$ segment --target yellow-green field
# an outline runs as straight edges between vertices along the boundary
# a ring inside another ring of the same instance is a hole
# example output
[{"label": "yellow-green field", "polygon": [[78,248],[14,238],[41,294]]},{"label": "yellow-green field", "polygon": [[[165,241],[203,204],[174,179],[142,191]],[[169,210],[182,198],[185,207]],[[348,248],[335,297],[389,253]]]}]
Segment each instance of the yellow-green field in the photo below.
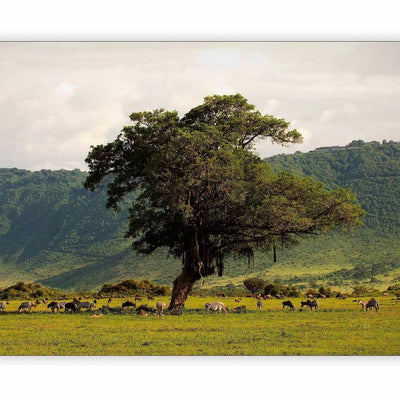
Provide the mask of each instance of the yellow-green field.
[{"label": "yellow-green field", "polygon": [[[400,355],[400,302],[386,298],[379,298],[381,305],[380,312],[364,312],[351,297],[344,300],[332,299],[320,300],[320,309],[316,311],[304,310],[300,312],[300,299],[291,299],[297,310],[282,310],[282,300],[263,300],[263,311],[257,311],[255,298],[243,298],[239,305],[246,305],[249,313],[205,314],[204,303],[219,299],[190,297],[186,304],[186,311],[180,316],[166,315],[161,318],[154,315],[143,317],[136,315],[103,315],[95,318],[93,312],[83,312],[76,314],[52,313],[42,304],[32,312],[18,313],[17,309],[21,301],[12,301],[5,312],[0,313],[0,355],[234,355],[238,356],[261,355]],[[237,306],[233,298],[224,298],[223,303],[230,308]],[[123,299],[113,299],[111,306],[121,306]],[[150,306],[155,306],[155,301],[142,301]],[[100,300],[97,308],[105,304],[107,300]],[[157,298],[156,301],[162,300],[168,302],[167,298]]]}]

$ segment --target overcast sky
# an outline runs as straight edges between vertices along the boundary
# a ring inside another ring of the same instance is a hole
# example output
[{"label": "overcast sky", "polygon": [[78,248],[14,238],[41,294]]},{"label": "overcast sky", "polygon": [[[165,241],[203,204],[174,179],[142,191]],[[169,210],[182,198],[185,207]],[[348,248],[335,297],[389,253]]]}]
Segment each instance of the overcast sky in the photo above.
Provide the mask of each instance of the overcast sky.
[{"label": "overcast sky", "polygon": [[18,167],[32,170],[49,169],[87,169],[84,161],[90,146],[114,140],[122,127],[128,123],[131,112],[164,108],[179,111],[181,117],[193,107],[200,104],[206,95],[242,93],[259,111],[290,121],[292,126],[303,134],[305,143],[287,148],[266,141],[258,144],[258,152],[263,157],[284,152],[309,151],[321,146],[344,145],[355,139],[369,141],[400,140],[400,42],[357,43],[279,42],[161,42],[93,43],[67,42],[38,43],[32,42],[0,42],[0,168]]}]

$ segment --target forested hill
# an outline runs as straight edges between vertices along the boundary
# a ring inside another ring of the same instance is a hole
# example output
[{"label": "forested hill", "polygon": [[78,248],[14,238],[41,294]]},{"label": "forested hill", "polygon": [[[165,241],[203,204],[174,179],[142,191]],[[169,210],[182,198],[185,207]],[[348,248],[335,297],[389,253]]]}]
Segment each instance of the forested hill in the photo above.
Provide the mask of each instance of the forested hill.
[{"label": "forested hill", "polygon": [[[0,169],[0,288],[21,280],[40,282],[45,285],[66,290],[100,288],[104,282],[116,282],[126,279],[149,279],[158,284],[171,284],[180,271],[180,260],[166,257],[166,251],[161,250],[148,257],[138,256],[130,250],[130,241],[123,238],[127,225],[127,200],[120,213],[105,209],[106,193],[102,191],[89,192],[82,187],[87,174],[78,170],[43,171],[33,172],[15,169]],[[302,270],[309,280],[309,274],[318,273],[322,280],[326,278],[320,272],[377,265],[377,257],[382,268],[374,267],[376,272],[390,268],[390,274],[400,275],[400,267],[398,259],[400,224],[400,143],[364,143],[358,140],[343,148],[324,148],[311,152],[275,156],[266,160],[276,169],[288,170],[303,176],[308,175],[324,182],[329,188],[337,185],[350,187],[357,193],[358,199],[367,213],[366,221],[367,227],[351,237],[317,238],[302,242],[297,248],[283,250],[278,256],[278,263],[272,264],[270,255],[257,256],[254,270],[247,271],[247,262],[232,260],[226,264],[226,278],[208,278],[209,284],[240,284],[249,273],[269,279],[284,279],[288,282],[297,283]],[[371,236],[380,243],[381,255],[370,244]],[[368,231],[369,239],[361,232]]]},{"label": "forested hill", "polygon": [[265,160],[272,164],[275,170],[289,171],[301,176],[310,176],[317,180],[324,182],[329,189],[338,186],[349,187],[355,192],[360,203],[367,212],[365,223],[370,228],[388,233],[393,232],[400,232],[400,143],[391,141],[382,143],[376,142],[366,143],[359,140],[350,143],[346,146],[341,147],[337,146],[320,148],[308,153],[297,153],[289,155],[277,155]]}]

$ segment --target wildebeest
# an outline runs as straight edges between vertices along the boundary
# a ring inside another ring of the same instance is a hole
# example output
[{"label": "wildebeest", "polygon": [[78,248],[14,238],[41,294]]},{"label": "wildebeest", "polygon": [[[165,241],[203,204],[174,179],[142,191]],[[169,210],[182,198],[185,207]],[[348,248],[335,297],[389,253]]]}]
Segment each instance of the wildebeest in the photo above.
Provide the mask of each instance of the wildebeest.
[{"label": "wildebeest", "polygon": [[66,303],[64,307],[65,311],[63,312],[68,312],[70,310],[75,312],[79,312],[80,310],[78,306],[73,302],[70,302]]},{"label": "wildebeest", "polygon": [[18,311],[21,312],[23,310],[28,309],[28,311],[31,311],[31,308],[34,307],[36,308],[37,305],[35,303],[31,302],[24,302],[18,307]]},{"label": "wildebeest", "polygon": [[163,310],[167,308],[167,304],[163,302],[157,302],[156,305],[157,311],[160,318],[163,314]]},{"label": "wildebeest", "polygon": [[365,311],[369,311],[373,309],[374,307],[377,312],[379,309],[379,302],[377,299],[373,298],[369,299],[371,300],[365,302],[360,299],[358,302],[359,305],[363,305],[362,306]]},{"label": "wildebeest", "polygon": [[9,303],[8,301],[4,301],[0,302],[0,309],[1,311],[5,311],[6,309],[6,305],[10,304]]},{"label": "wildebeest", "polygon": [[319,304],[318,300],[306,300],[301,302],[301,308],[303,308],[303,306],[307,306],[310,307],[311,311],[314,307],[315,310],[317,310],[319,306]]},{"label": "wildebeest", "polygon": [[94,300],[93,303],[87,302],[82,302],[79,300],[75,298],[74,297],[73,301],[80,310],[82,309],[86,309],[91,310],[92,308],[96,308],[97,304],[97,300]]},{"label": "wildebeest", "polygon": [[[55,301],[50,302],[47,306],[47,308],[50,308],[52,313],[56,310],[60,311],[61,309],[60,303]],[[65,307],[65,302],[64,305]]]},{"label": "wildebeest", "polygon": [[220,313],[221,311],[222,310],[226,315],[227,311],[227,310],[223,303],[219,302],[212,302],[214,303],[209,302],[205,304],[206,313],[208,313],[208,311],[215,311],[216,313]]},{"label": "wildebeest", "polygon": [[131,301],[132,300],[129,300],[123,303],[122,304],[122,308],[129,307],[137,308],[136,307],[136,303]]},{"label": "wildebeest", "polygon": [[283,308],[288,307],[292,309],[294,309],[294,307],[293,303],[289,300],[285,301],[282,302]]}]

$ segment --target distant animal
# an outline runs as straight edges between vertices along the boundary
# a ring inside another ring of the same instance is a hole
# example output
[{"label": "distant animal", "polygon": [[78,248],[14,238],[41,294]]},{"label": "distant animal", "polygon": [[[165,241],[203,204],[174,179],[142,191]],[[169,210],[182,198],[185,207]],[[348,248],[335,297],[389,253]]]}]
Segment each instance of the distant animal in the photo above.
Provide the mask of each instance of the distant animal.
[{"label": "distant animal", "polygon": [[36,308],[38,306],[34,303],[30,302],[23,302],[23,304],[22,302],[18,308],[19,313],[20,312],[24,310],[28,309],[28,311],[31,311],[31,308],[34,307]]},{"label": "distant animal", "polygon": [[262,301],[259,299],[257,302],[257,309],[260,310],[262,309],[263,305]]},{"label": "distant animal", "polygon": [[140,310],[138,313],[138,315],[143,316],[147,316],[148,315],[144,310]]},{"label": "distant animal", "polygon": [[142,304],[144,305],[141,305],[137,308],[136,313],[139,314],[140,314],[141,311],[154,313],[157,310],[152,307],[151,307],[146,304]]},{"label": "distant animal", "polygon": [[311,311],[314,308],[316,311],[319,307],[319,303],[318,300],[311,300],[307,299],[309,300],[303,301],[301,303],[301,308],[303,308],[303,306],[307,306],[310,307]]},{"label": "distant animal", "polygon": [[66,303],[64,307],[65,311],[64,311],[65,313],[71,310],[71,311],[78,312],[80,311],[79,307],[73,302],[70,302]]},{"label": "distant animal", "polygon": [[93,303],[87,302],[81,302],[81,301],[75,298],[73,299],[73,303],[75,303],[80,310],[82,309],[86,309],[90,310],[97,307],[97,300],[94,300]]},{"label": "distant animal", "polygon": [[238,306],[232,309],[232,311],[237,313],[246,312],[247,310],[245,305],[241,305],[243,306]]},{"label": "distant animal", "polygon": [[[54,313],[55,310],[60,311],[61,309],[60,303],[55,301],[50,302],[47,306],[47,308],[50,308],[52,313]],[[65,307],[65,302],[64,305]]]},{"label": "distant animal", "polygon": [[48,298],[44,298],[46,299],[42,299],[43,304],[47,304],[48,302]]},{"label": "distant animal", "polygon": [[122,308],[129,307],[137,308],[136,307],[136,303],[131,301],[132,300],[129,300],[123,303],[122,304]]},{"label": "distant animal", "polygon": [[221,311],[222,310],[226,315],[227,311],[227,310],[223,303],[219,302],[209,302],[205,304],[206,313],[208,313],[210,311],[215,311],[216,313],[220,313]]},{"label": "distant animal", "polygon": [[6,309],[6,305],[10,304],[9,303],[8,301],[4,301],[0,302],[0,309],[1,311],[5,311]]},{"label": "distant animal", "polygon": [[154,296],[150,295],[148,295],[147,298],[149,300],[155,300]]},{"label": "distant animal", "polygon": [[379,302],[377,299],[373,298],[369,299],[371,300],[365,302],[360,299],[358,302],[359,305],[363,305],[362,306],[365,311],[371,311],[373,307],[374,309],[375,307],[376,313],[379,309]]},{"label": "distant animal", "polygon": [[242,299],[240,298],[235,298],[235,302],[239,303]]},{"label": "distant animal", "polygon": [[223,293],[217,292],[216,296],[219,297],[224,297],[225,299],[226,295]]},{"label": "distant animal", "polygon": [[282,302],[283,308],[288,307],[292,309],[294,309],[294,307],[293,303],[289,300],[285,301]]},{"label": "distant animal", "polygon": [[135,295],[135,301],[142,301],[142,297],[138,295]]},{"label": "distant animal", "polygon": [[163,310],[167,308],[167,304],[163,302],[157,302],[156,305],[157,312],[159,316],[159,317],[163,316]]},{"label": "distant animal", "polygon": [[273,299],[273,296],[269,294],[264,297],[266,299]]},{"label": "distant animal", "polygon": [[112,300],[110,297],[107,302],[107,306],[108,308]]},{"label": "distant animal", "polygon": [[313,294],[309,293],[308,295],[307,293],[307,298],[312,299],[314,298]]}]

